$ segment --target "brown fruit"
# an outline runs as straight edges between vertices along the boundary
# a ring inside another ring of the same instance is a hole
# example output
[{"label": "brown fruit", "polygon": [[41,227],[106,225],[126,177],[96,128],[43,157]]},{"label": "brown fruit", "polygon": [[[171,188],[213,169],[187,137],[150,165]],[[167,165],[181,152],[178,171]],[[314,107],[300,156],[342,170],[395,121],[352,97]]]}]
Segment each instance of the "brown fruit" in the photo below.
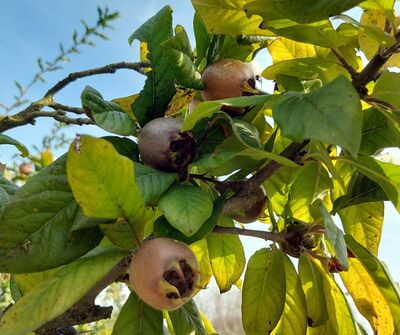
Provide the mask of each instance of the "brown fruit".
[{"label": "brown fruit", "polygon": [[28,163],[22,163],[19,167],[19,171],[20,173],[25,175],[29,175],[33,173],[33,168],[32,164]]},{"label": "brown fruit", "polygon": [[253,222],[257,220],[263,213],[266,200],[266,193],[264,187],[260,186],[252,192],[246,195],[246,203],[250,203],[251,205],[245,208],[240,208],[240,210],[236,209],[241,205],[236,198],[231,198],[226,201],[223,208],[222,213],[226,215],[230,216],[236,221],[244,224]]},{"label": "brown fruit", "polygon": [[138,140],[138,147],[141,158],[144,164],[151,166],[157,169],[169,172],[178,172],[184,170],[194,159],[196,152],[196,144],[194,136],[191,132],[181,132],[180,130],[182,123],[179,119],[173,118],[160,117],[152,120],[143,127],[139,133]]},{"label": "brown fruit", "polygon": [[[207,67],[202,74],[202,79],[206,88],[200,92],[204,100],[217,100],[235,97],[239,97],[246,94],[244,92],[245,86],[249,86],[254,89],[258,76],[252,63],[242,61],[234,59],[220,59]],[[236,107],[224,106],[224,110],[238,114],[242,114],[245,109]]]},{"label": "brown fruit", "polygon": [[195,256],[189,247],[183,243],[169,238],[157,238],[155,239],[146,241],[142,245],[133,255],[129,271],[130,275],[130,281],[135,292],[144,302],[154,308],[162,310],[174,310],[180,307],[188,301],[197,293],[200,280],[200,268]]}]

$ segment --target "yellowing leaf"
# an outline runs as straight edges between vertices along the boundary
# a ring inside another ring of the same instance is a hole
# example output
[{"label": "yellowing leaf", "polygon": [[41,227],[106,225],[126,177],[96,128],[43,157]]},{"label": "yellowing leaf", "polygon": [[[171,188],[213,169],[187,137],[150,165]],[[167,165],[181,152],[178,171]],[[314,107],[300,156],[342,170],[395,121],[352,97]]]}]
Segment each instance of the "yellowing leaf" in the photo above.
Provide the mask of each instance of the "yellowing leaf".
[{"label": "yellowing leaf", "polygon": [[381,232],[383,224],[384,206],[383,202],[377,202],[373,203],[369,202],[348,207],[338,212],[339,213],[345,232],[353,236],[359,243],[365,247],[375,255],[378,253],[378,249],[381,236]]},{"label": "yellowing leaf", "polygon": [[51,164],[55,159],[53,154],[50,149],[46,149],[40,153],[41,157],[41,163],[42,167],[45,167]]},{"label": "yellowing leaf", "polygon": [[128,96],[112,99],[111,101],[117,104],[121,109],[127,113],[132,120],[137,121],[137,120],[132,110],[131,106],[136,100],[138,98],[139,94],[136,94]]},{"label": "yellowing leaf", "polygon": [[294,59],[299,58],[307,58],[316,57],[316,51],[314,46],[310,44],[298,42],[288,39],[281,37],[272,42],[272,44],[268,46],[268,50],[271,55],[274,64],[281,61]]},{"label": "yellowing leaf", "polygon": [[[383,30],[385,26],[386,16],[383,10],[366,10],[362,15],[360,21],[361,24],[369,26],[378,28]],[[378,42],[367,35],[360,30],[359,31],[359,36],[358,38],[361,49],[367,58],[367,59],[371,59],[378,50],[379,44]]]},{"label": "yellowing leaf", "polygon": [[372,327],[375,334],[393,334],[394,332],[393,318],[388,305],[385,299],[376,284],[358,259],[352,258],[349,261],[349,267],[348,271],[339,273],[347,289],[351,295],[360,313],[368,320]]},{"label": "yellowing leaf", "polygon": [[222,34],[231,35],[235,37],[239,35],[267,35],[266,31],[259,28],[260,25],[263,21],[261,17],[255,15],[248,18],[243,6],[252,1],[248,0],[192,0],[192,3],[196,11],[199,15],[210,33],[215,34]]},{"label": "yellowing leaf", "polygon": [[[148,55],[149,55],[149,51],[147,42],[142,41],[141,43],[140,41],[140,61],[143,62],[149,62]],[[147,72],[151,70],[151,67],[150,67],[143,68],[144,71]]]},{"label": "yellowing leaf", "polygon": [[173,116],[177,114],[179,114],[180,110],[186,107],[187,108],[189,104],[193,99],[196,92],[195,90],[191,89],[186,89],[178,88],[176,93],[169,103],[167,110],[165,114],[167,116]]},{"label": "yellowing leaf", "polygon": [[288,256],[283,255],[283,261],[285,270],[286,282],[286,296],[283,314],[276,327],[271,334],[274,335],[302,335],[306,333],[307,327],[307,307],[301,281],[293,265]]},{"label": "yellowing leaf", "polygon": [[394,323],[395,333],[400,331],[400,289],[397,284],[393,281],[384,264],[379,261],[375,256],[353,239],[351,235],[346,235],[346,241],[348,246],[351,251],[357,258],[368,273],[371,278],[378,288],[385,299],[388,305],[392,315]]},{"label": "yellowing leaf", "polygon": [[203,238],[190,245],[191,250],[193,251],[200,266],[201,278],[201,280],[199,284],[202,288],[204,288],[209,284],[211,276],[213,274],[211,266],[210,261],[207,242],[205,238]]},{"label": "yellowing leaf", "polygon": [[[212,270],[218,286],[222,294],[223,293],[229,291],[232,285],[234,285],[239,279],[244,269],[245,263],[245,256],[242,244],[238,236],[235,235],[212,233],[207,236],[207,243],[209,247],[209,253]],[[224,217],[221,221],[222,226],[232,226],[233,224],[232,220]]]},{"label": "yellowing leaf", "polygon": [[264,248],[257,251],[249,260],[244,281],[242,295],[242,315],[243,327],[247,335],[252,335],[269,334],[275,327],[279,321],[284,310],[286,289],[285,270],[282,257],[282,252],[276,249],[273,250]]}]

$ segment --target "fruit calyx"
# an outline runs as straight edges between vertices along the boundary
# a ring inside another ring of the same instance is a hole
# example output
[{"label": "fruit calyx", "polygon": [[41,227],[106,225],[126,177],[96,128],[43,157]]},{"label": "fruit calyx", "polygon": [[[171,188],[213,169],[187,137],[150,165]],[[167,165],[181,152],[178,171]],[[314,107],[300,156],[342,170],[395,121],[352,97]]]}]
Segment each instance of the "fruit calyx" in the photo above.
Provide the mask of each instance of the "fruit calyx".
[{"label": "fruit calyx", "polygon": [[150,121],[140,130],[138,138],[138,148],[143,163],[163,171],[170,172],[179,172],[184,171],[187,167],[195,158],[197,146],[193,133],[189,131],[180,131],[182,123],[179,119],[163,117],[159,117]]},{"label": "fruit calyx", "polygon": [[178,263],[180,265],[176,268],[165,271],[163,275],[163,279],[168,283],[173,286],[178,290],[179,294],[175,292],[170,292],[166,293],[166,297],[172,299],[185,298],[191,295],[193,291],[195,284],[195,273],[190,265],[184,259],[180,259]]}]

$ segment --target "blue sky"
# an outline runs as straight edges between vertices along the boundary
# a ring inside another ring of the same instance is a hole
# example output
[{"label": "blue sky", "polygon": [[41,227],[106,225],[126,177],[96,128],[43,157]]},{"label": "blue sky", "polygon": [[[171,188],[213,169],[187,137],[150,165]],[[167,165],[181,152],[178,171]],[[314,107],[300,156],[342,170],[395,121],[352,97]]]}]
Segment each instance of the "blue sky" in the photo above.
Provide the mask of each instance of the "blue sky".
[{"label": "blue sky", "polygon": [[[0,102],[11,103],[13,95],[17,92],[13,83],[15,79],[26,85],[37,69],[36,59],[40,56],[51,61],[58,53],[58,46],[61,41],[67,46],[71,43],[72,32],[76,28],[81,29],[80,19],[84,19],[91,25],[97,18],[96,7],[107,5],[113,10],[118,10],[122,17],[113,23],[114,29],[106,31],[111,41],[96,40],[97,48],[82,46],[82,54],[71,56],[72,62],[64,65],[64,69],[46,76],[46,83],[34,85],[27,97],[32,100],[38,99],[45,93],[46,89],[71,72],[82,70],[120,61],[138,61],[138,47],[136,43],[132,48],[127,41],[129,35],[146,20],[165,5],[170,4],[174,11],[174,24],[182,24],[191,36],[193,11],[190,1],[182,0],[169,1],[149,0],[143,2],[123,0],[116,1],[96,0],[73,0],[65,1],[43,0],[0,0],[0,41],[1,45],[0,62]],[[132,71],[122,70],[113,75],[102,75],[78,81],[70,85],[56,96],[57,101],[64,104],[80,106],[80,94],[85,85],[91,85],[102,93],[106,100],[139,92],[144,82],[144,77]],[[400,282],[400,263],[398,255],[400,254],[400,217],[390,204],[385,216],[385,223],[379,257],[386,262],[396,280]],[[53,123],[49,120],[40,119],[35,126],[21,127],[5,133],[25,143],[39,144],[42,137],[50,128]],[[266,244],[262,241],[252,238],[244,238],[247,257]],[[94,127],[73,127],[69,132],[72,138],[75,133],[88,133],[101,136],[103,132]],[[17,153],[11,146],[0,146],[0,163],[10,163],[10,155]],[[266,53],[260,53],[259,61],[264,67],[270,62]]]}]

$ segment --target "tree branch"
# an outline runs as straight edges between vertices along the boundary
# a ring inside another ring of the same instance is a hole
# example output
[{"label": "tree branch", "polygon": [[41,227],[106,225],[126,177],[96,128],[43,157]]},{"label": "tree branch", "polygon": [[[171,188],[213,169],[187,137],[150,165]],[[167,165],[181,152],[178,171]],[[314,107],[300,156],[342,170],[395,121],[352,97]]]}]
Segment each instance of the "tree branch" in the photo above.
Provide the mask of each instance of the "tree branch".
[{"label": "tree branch", "polygon": [[378,78],[381,69],[393,54],[398,52],[400,47],[400,35],[398,32],[395,37],[396,41],[393,45],[385,50],[381,50],[381,48],[379,48],[375,55],[371,59],[364,69],[358,74],[353,78],[353,85],[362,97],[368,93],[366,86],[369,82],[374,81]]},{"label": "tree branch", "polygon": [[85,114],[84,110],[81,108],[77,107],[73,107],[57,103],[54,103],[47,106],[55,110],[62,110],[68,112],[69,112],[80,115],[81,114]]},{"label": "tree branch", "polygon": [[58,334],[56,330],[63,327],[89,323],[103,319],[110,318],[112,310],[112,306],[104,307],[95,305],[94,300],[102,290],[125,275],[131,261],[131,257],[129,256],[124,258],[104,277],[80,300],[63,314],[48,322],[35,331],[37,335]]},{"label": "tree branch", "polygon": [[[48,90],[43,98],[30,104],[28,107],[16,114],[8,116],[0,117],[0,133],[19,126],[30,124],[35,124],[35,118],[40,117],[52,117],[56,120],[68,124],[74,124],[81,125],[94,124],[89,119],[83,118],[74,119],[66,116],[64,112],[69,112],[77,114],[81,114],[84,112],[81,109],[60,104],[54,102],[53,96],[58,92],[74,81],[78,79],[99,74],[114,73],[120,69],[130,69],[142,73],[142,69],[149,66],[151,64],[142,62],[134,63],[120,62],[111,64],[101,67],[73,73],[70,74]],[[57,110],[55,112],[41,112],[42,109],[47,106]]]},{"label": "tree branch", "polygon": [[331,50],[335,55],[338,59],[342,65],[350,74],[352,78],[354,78],[356,77],[358,73],[357,72],[346,60],[337,49],[333,48]]},{"label": "tree branch", "polygon": [[216,226],[212,229],[214,233],[228,234],[232,234],[245,236],[249,236],[280,243],[284,242],[294,234],[288,233],[280,233],[263,231],[247,229],[240,228],[234,227],[226,227]]},{"label": "tree branch", "polygon": [[133,70],[142,74],[143,72],[143,68],[150,66],[150,64],[142,62],[134,63],[120,62],[111,64],[101,67],[82,71],[69,74],[69,75],[60,81],[46,92],[45,96],[53,96],[72,82],[78,79],[90,76],[101,74],[111,74],[115,72],[120,69],[129,69]]}]

